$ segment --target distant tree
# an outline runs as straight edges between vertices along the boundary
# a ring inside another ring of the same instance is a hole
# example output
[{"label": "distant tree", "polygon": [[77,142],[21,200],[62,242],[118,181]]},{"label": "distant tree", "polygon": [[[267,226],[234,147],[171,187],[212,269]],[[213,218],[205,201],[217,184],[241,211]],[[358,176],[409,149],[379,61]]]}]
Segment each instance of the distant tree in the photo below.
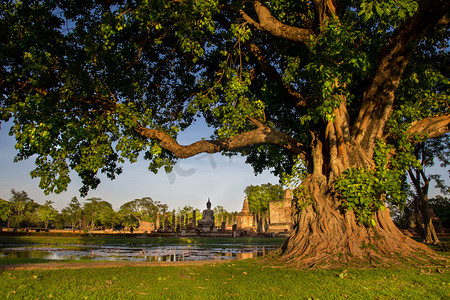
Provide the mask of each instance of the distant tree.
[{"label": "distant tree", "polygon": [[61,211],[61,213],[58,213],[56,221],[54,223],[54,228],[57,229],[64,229],[69,226],[70,226],[70,224],[66,215]]},{"label": "distant tree", "polygon": [[277,184],[266,183],[266,184],[259,185],[255,186],[251,185],[246,187],[244,191],[247,197],[249,205],[249,209],[251,213],[258,214],[262,214],[267,212],[269,208],[269,202],[278,200],[282,199],[283,195],[283,189],[281,185]]},{"label": "distant tree", "polygon": [[26,210],[28,205],[29,208],[29,204],[34,203],[34,200],[30,198],[26,192],[25,191],[17,192],[13,189],[11,191],[12,197],[10,198],[10,202],[12,205],[15,213],[19,216],[21,216]]},{"label": "distant tree", "polygon": [[16,192],[13,188],[11,191],[12,196],[9,201],[11,206],[11,212],[10,216],[8,220],[8,227],[11,226],[17,228],[21,228],[29,226],[35,226],[39,221],[35,213],[39,205],[32,200],[25,191]]},{"label": "distant tree", "polygon": [[47,229],[50,222],[55,222],[57,219],[59,213],[58,212],[52,205],[54,202],[47,200],[44,205],[40,205],[37,209],[37,212],[39,220],[44,223],[45,230],[46,229]]},{"label": "distant tree", "polygon": [[76,197],[73,197],[67,207],[66,207],[62,209],[62,213],[64,216],[65,221],[70,225],[73,230],[76,225],[77,227],[81,228],[82,223],[82,219],[83,213],[82,206]]},{"label": "distant tree", "polygon": [[449,198],[447,193],[447,196],[438,195],[431,199],[430,199],[429,203],[433,208],[435,214],[436,214],[444,228],[450,228],[450,196]]},{"label": "distant tree", "polygon": [[8,220],[9,217],[11,213],[11,203],[5,200],[1,199],[0,200],[0,220],[4,221]]},{"label": "distant tree", "polygon": [[162,204],[158,201],[154,201],[151,197],[145,197],[140,199],[136,199],[128,202],[122,205],[118,213],[123,220],[127,226],[139,226],[139,223],[143,221],[152,222],[156,222],[157,214],[159,212],[165,212],[168,208],[166,204]]},{"label": "distant tree", "polygon": [[138,227],[140,222],[138,218],[131,212],[127,209],[122,209],[121,207],[117,213],[117,215],[119,220],[117,225],[121,227],[125,226],[126,227],[133,227],[137,228]]},{"label": "distant tree", "polygon": [[224,221],[226,221],[226,219],[229,214],[229,212],[225,210],[223,206],[215,206],[213,209],[215,218],[215,222],[217,226],[219,226],[221,225],[220,222],[223,218]]},{"label": "distant tree", "polygon": [[422,142],[418,143],[414,146],[414,155],[417,160],[417,164],[410,167],[408,171],[409,177],[415,190],[411,192],[413,200],[412,206],[418,230],[424,243],[439,243],[439,239],[437,235],[430,215],[429,192],[431,182],[435,179],[436,187],[440,188],[441,192],[446,195],[448,188],[445,184],[445,181],[441,179],[441,174],[427,174],[427,169],[435,165],[436,162],[440,162],[440,167],[445,168],[450,165],[450,135],[442,135],[442,136]]},{"label": "distant tree", "polygon": [[202,210],[198,209],[199,208],[194,208],[191,206],[184,206],[183,208],[179,208],[176,210],[176,214],[180,216],[188,216],[188,218],[193,218],[193,213],[195,209],[196,212],[196,221],[200,220],[202,217]]},{"label": "distant tree", "polygon": [[107,227],[111,227],[114,225],[116,214],[112,207],[112,206],[109,202],[105,201],[100,198],[90,198],[85,201],[83,208],[83,212],[85,217],[89,224],[90,229],[92,230],[96,227],[102,226]]}]

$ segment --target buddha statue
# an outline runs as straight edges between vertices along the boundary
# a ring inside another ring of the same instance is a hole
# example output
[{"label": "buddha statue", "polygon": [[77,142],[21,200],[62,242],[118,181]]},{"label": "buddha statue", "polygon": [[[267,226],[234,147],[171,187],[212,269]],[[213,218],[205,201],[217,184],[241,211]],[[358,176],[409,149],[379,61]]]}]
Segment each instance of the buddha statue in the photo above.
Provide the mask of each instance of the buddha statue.
[{"label": "buddha statue", "polygon": [[208,197],[207,208],[208,209],[203,210],[202,219],[197,222],[199,228],[208,228],[212,229],[212,227],[214,224],[214,211],[211,209],[211,205],[210,200]]}]

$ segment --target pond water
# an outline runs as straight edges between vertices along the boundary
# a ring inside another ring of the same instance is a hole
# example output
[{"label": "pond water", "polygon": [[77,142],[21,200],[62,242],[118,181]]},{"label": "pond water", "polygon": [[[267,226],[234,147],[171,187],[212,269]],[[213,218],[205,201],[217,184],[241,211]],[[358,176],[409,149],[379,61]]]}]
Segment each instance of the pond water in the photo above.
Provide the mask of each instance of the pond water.
[{"label": "pond water", "polygon": [[37,258],[55,260],[62,260],[121,261],[185,261],[208,260],[237,259],[246,259],[265,255],[270,251],[278,249],[280,245],[237,245],[233,244],[227,245],[222,244],[218,245],[166,245],[162,246],[148,245],[77,245],[70,245],[47,246],[37,245],[23,245],[9,246],[6,248],[0,248],[0,257],[19,258]]}]

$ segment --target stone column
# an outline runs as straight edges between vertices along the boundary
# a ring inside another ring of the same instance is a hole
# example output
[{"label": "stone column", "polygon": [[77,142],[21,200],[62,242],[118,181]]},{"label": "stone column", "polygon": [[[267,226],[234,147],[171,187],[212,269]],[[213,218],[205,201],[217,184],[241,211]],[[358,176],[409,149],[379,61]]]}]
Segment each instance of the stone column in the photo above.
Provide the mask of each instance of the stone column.
[{"label": "stone column", "polygon": [[172,216],[172,218],[171,231],[174,232],[176,231],[176,220],[175,211],[173,211]]},{"label": "stone column", "polygon": [[156,222],[155,229],[157,232],[160,228],[160,214],[161,213],[157,212]]},{"label": "stone column", "polygon": [[185,230],[185,217],[183,214],[181,217],[181,230]]},{"label": "stone column", "polygon": [[163,227],[165,232],[167,232],[169,228],[168,229],[169,225],[168,216],[168,212],[165,212],[164,217],[164,227]]},{"label": "stone column", "polygon": [[257,217],[257,232],[259,233],[263,233],[263,217],[262,219],[261,214],[262,213],[258,212]]},{"label": "stone column", "polygon": [[196,215],[196,211],[194,208],[193,213],[193,228],[195,229],[197,226]]}]

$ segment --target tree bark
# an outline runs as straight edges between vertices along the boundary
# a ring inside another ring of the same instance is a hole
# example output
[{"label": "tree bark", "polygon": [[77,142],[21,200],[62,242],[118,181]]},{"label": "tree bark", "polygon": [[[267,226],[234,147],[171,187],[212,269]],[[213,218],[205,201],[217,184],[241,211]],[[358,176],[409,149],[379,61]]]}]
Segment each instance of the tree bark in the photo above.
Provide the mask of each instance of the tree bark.
[{"label": "tree bark", "polygon": [[[430,208],[428,202],[428,191],[430,179],[426,177],[423,170],[416,169],[416,176],[410,169],[408,172],[417,192],[417,197],[414,198],[415,206],[415,214],[417,225],[419,228],[419,233],[422,237],[423,242],[427,244],[436,244],[440,242],[438,238],[433,224],[430,215]],[[420,178],[424,180],[422,187]],[[419,215],[423,216],[421,221]]]},{"label": "tree bark", "polygon": [[202,153],[213,153],[236,150],[246,146],[267,143],[277,145],[293,153],[304,157],[305,151],[305,147],[295,139],[285,133],[269,127],[254,119],[249,118],[250,122],[258,128],[229,138],[218,140],[201,140],[186,146],[181,145],[169,135],[161,130],[145,128],[139,125],[135,128],[136,133],[147,139],[157,140],[161,147],[171,152],[178,158],[187,158]]},{"label": "tree bark", "polygon": [[[417,253],[421,252],[431,257],[435,256],[428,247],[406,236],[394,225],[387,208],[378,211],[373,215],[377,225],[373,227],[366,227],[357,221],[353,211],[344,209],[340,206],[341,202],[334,190],[334,179],[340,174],[332,174],[341,169],[336,167],[329,168],[329,174],[322,173],[326,168],[317,168],[328,160],[323,154],[321,147],[316,147],[312,155],[316,157],[314,170],[302,183],[310,193],[293,202],[293,231],[291,235],[282,247],[282,259],[302,267],[334,267],[349,263],[366,266],[378,266],[407,259],[413,261],[418,259]],[[358,156],[357,151],[347,149],[348,161],[361,161],[353,156]],[[348,165],[342,161],[330,163],[344,167]],[[321,143],[324,148],[330,148],[327,144]]]}]

